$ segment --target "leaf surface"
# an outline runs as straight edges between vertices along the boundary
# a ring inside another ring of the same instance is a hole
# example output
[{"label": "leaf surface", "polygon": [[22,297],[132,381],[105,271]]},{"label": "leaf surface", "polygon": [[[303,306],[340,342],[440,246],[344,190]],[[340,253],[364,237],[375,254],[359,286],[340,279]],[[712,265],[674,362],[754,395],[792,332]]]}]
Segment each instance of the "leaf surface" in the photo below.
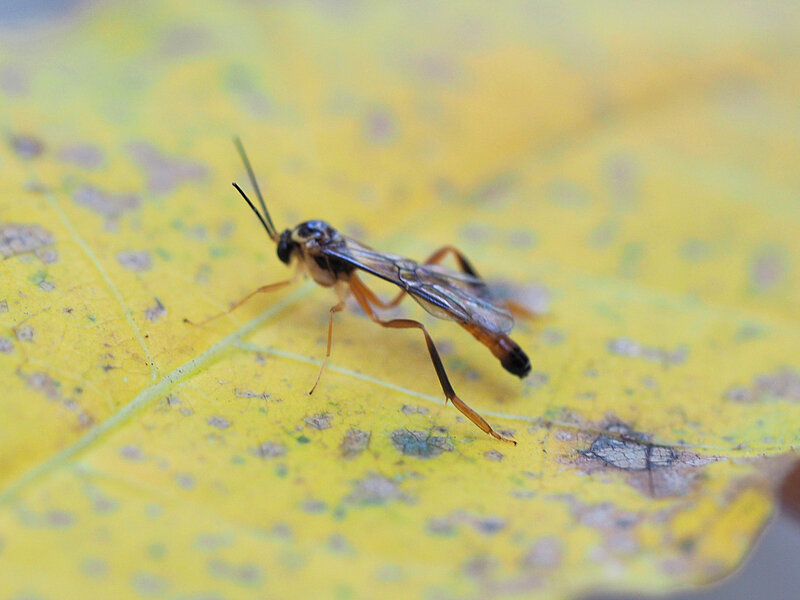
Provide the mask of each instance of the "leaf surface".
[{"label": "leaf surface", "polygon": [[[5,24],[0,57],[0,117],[6,137],[0,148],[0,371],[4,385],[0,431],[0,596],[217,598],[572,597],[601,585],[656,592],[709,582],[731,571],[742,559],[772,510],[772,489],[800,440],[800,299],[798,163],[800,156],[798,9],[791,5],[615,7],[611,16],[588,3],[569,11],[559,3],[430,6],[302,5],[239,5],[205,2],[78,5],[66,13]],[[319,217],[375,248],[420,259],[446,243],[459,246],[497,289],[542,314],[534,323],[518,323],[512,335],[532,358],[533,372],[522,382],[508,376],[489,353],[453,323],[434,320],[410,302],[400,312],[427,324],[460,396],[518,444],[515,448],[486,437],[443,400],[419,332],[382,330],[354,309],[336,315],[331,362],[314,396],[307,395],[321,365],[331,294],[309,283],[254,299],[234,313],[198,327],[183,323],[216,314],[256,287],[289,275],[230,182],[247,180],[230,140],[235,133],[244,139],[279,229]]]}]

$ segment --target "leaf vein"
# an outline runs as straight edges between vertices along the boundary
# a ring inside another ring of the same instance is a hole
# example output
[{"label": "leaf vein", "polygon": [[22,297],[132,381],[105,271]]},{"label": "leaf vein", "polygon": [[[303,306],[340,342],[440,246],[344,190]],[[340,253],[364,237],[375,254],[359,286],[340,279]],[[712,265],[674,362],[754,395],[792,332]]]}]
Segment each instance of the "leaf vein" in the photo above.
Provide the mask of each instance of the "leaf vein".
[{"label": "leaf vein", "polygon": [[48,191],[47,198],[73,239],[94,266],[120,306],[124,316],[138,342],[142,348],[151,370],[152,380],[156,381],[158,377],[158,369],[139,328],[133,319],[131,313],[118,289],[90,247],[74,227],[52,193]]}]

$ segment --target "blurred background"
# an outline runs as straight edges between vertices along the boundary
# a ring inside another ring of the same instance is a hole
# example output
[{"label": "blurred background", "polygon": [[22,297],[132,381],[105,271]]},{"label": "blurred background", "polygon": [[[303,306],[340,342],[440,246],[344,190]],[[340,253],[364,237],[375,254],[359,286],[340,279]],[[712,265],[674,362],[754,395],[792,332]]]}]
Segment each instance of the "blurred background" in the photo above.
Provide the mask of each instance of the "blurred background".
[{"label": "blurred background", "polygon": [[[256,248],[229,183],[244,174],[229,139],[240,134],[263,179],[278,228],[312,217],[330,220],[349,234],[418,257],[445,243],[469,246],[500,282],[547,281],[555,290],[522,290],[543,312],[559,300],[558,277],[575,282],[575,290],[619,282],[699,308],[696,330],[709,321],[705,306],[741,320],[740,340],[760,339],[771,327],[790,337],[800,308],[800,262],[797,258],[800,197],[800,9],[798,2],[546,2],[372,3],[353,0],[307,2],[93,2],[77,0],[0,1],[0,129],[21,162],[39,159],[37,180],[0,162],[0,187],[6,198],[2,220],[23,220],[25,207],[10,201],[22,186],[57,188],[76,223],[90,214],[99,224],[86,236],[121,273],[138,277],[125,298],[143,315],[172,311],[173,323],[148,317],[155,361],[174,367],[191,349],[174,324],[185,314],[208,314],[253,287],[248,273],[278,273],[272,247]],[[689,442],[790,448],[797,416],[782,405],[748,428],[748,407],[760,393],[797,405],[797,358],[768,350],[751,354],[756,373],[787,365],[779,382],[752,385],[722,351],[714,351],[719,362],[681,389],[697,404],[692,385],[707,386],[721,406],[705,431],[683,412],[679,436]],[[800,582],[795,564],[800,548],[797,525],[784,510],[770,523],[748,564],[716,589],[670,597],[680,599],[796,598]],[[35,444],[20,440],[0,473],[14,478],[60,449],[72,430]],[[627,345],[609,352],[679,365],[686,358],[677,341],[663,351]],[[669,401],[660,398],[634,418],[658,422],[658,413]],[[591,308],[621,322],[615,303],[595,301]],[[559,346],[565,333],[551,328],[541,344]],[[680,586],[709,578],[711,569],[682,578]],[[213,301],[193,303],[200,289],[216,294]],[[120,245],[115,234],[121,230],[135,241]],[[723,335],[711,326],[709,348]],[[131,246],[155,248],[150,254],[130,252]],[[130,377],[150,381],[149,367]],[[169,246],[161,240],[180,235],[181,245]],[[147,281],[152,264],[165,269]],[[605,413],[593,404],[597,423]]]}]

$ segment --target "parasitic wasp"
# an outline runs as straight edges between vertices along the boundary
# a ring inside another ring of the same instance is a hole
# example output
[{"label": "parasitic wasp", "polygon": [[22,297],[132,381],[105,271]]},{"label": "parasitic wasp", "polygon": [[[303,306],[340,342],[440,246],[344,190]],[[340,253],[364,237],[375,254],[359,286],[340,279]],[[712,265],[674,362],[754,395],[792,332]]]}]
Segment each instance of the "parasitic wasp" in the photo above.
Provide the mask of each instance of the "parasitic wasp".
[{"label": "parasitic wasp", "polygon": [[[323,220],[310,220],[279,233],[271,219],[252,168],[241,141],[235,137],[234,142],[246,169],[261,208],[261,213],[237,183],[232,183],[258,218],[271,240],[277,244],[277,257],[288,266],[296,262],[297,270],[293,278],[260,287],[237,302],[227,311],[206,319],[203,323],[233,311],[256,294],[277,290],[294,282],[301,273],[311,277],[318,285],[334,289],[340,301],[329,309],[326,356],[310,394],[316,389],[331,353],[333,314],[344,309],[346,299],[351,295],[372,321],[386,328],[406,329],[417,328],[423,333],[431,359],[446,399],[479,428],[496,439],[515,444],[516,442],[495,432],[486,420],[459,398],[452,387],[434,342],[423,324],[415,320],[403,318],[384,320],[375,312],[397,306],[407,294],[434,317],[456,322],[487,347],[507,371],[521,378],[530,372],[531,366],[527,355],[508,335],[514,324],[512,313],[527,317],[534,316],[524,307],[496,297],[465,256],[453,246],[445,246],[435,252],[422,264],[401,256],[377,251],[343,235]],[[390,302],[382,301],[359,277],[360,271],[389,282],[402,289]],[[438,264],[449,254],[453,255],[459,267],[457,271]]]}]

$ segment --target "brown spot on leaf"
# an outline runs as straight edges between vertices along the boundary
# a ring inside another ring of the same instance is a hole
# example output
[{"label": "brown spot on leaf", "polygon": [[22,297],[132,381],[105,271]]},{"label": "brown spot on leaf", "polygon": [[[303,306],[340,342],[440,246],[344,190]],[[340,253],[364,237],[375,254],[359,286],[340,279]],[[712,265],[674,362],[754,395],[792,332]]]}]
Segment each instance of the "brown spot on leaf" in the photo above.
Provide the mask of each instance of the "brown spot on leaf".
[{"label": "brown spot on leaf", "polygon": [[8,338],[4,337],[0,337],[0,353],[4,353],[9,354],[13,352],[14,345],[12,340]]},{"label": "brown spot on leaf", "polygon": [[56,249],[51,247],[41,247],[34,250],[34,254],[45,264],[52,264],[58,260],[58,253]]},{"label": "brown spot on leaf", "polygon": [[352,459],[358,456],[368,447],[371,436],[371,432],[366,431],[356,428],[351,428],[346,433],[340,445],[340,450],[344,459]]},{"label": "brown spot on leaf", "polygon": [[212,416],[207,419],[207,424],[218,429],[222,430],[226,429],[231,426],[232,422],[225,418],[221,416]]},{"label": "brown spot on leaf", "polygon": [[496,174],[478,185],[469,194],[470,200],[481,205],[494,206],[498,206],[508,199],[519,180],[519,174],[512,172],[504,172]]},{"label": "brown spot on leaf", "polygon": [[639,343],[629,338],[623,338],[610,339],[607,344],[607,348],[610,353],[615,355],[633,358],[640,358],[650,362],[655,362],[664,365],[671,365],[684,364],[688,357],[688,346],[680,346],[672,350],[667,350],[662,348],[646,346]]},{"label": "brown spot on leaf", "polygon": [[271,528],[270,533],[276,537],[280,539],[287,540],[291,540],[293,537],[293,533],[291,527],[286,523],[277,523]]},{"label": "brown spot on leaf", "polygon": [[178,486],[185,490],[189,490],[193,489],[196,485],[196,480],[194,476],[188,473],[177,473],[175,476],[175,480]]},{"label": "brown spot on leaf", "polygon": [[690,452],[652,443],[644,433],[634,431],[625,424],[615,422],[606,425],[605,429],[608,433],[595,436],[586,450],[579,450],[579,457],[575,462],[576,466],[585,472],[591,474],[606,471],[617,471],[625,474],[626,482],[643,494],[658,498],[684,495],[690,491],[701,476],[700,467],[717,459],[713,457],[706,457]]},{"label": "brown spot on leaf", "polygon": [[44,372],[34,372],[27,375],[20,375],[29,387],[44,395],[49,401],[57,403],[67,410],[75,414],[80,427],[87,427],[93,424],[94,420],[92,416],[81,408],[76,399],[62,393],[61,384]]},{"label": "brown spot on leaf", "polygon": [[546,385],[549,381],[549,376],[547,373],[540,371],[531,371],[529,375],[525,379],[525,385],[534,389],[540,388]]},{"label": "brown spot on leaf", "polygon": [[503,460],[504,456],[502,453],[496,450],[491,450],[484,452],[484,457],[488,460],[495,462],[499,462]]},{"label": "brown spot on leaf", "polygon": [[[650,517],[643,513],[623,510],[611,502],[587,503],[577,499],[571,495],[562,495],[555,497],[569,507],[574,520],[581,525],[596,530],[600,535],[600,543],[592,548],[588,556],[592,560],[599,562],[611,561],[620,556],[631,556],[641,549],[641,541],[637,535],[637,527],[644,521]],[[548,560],[546,554],[538,559]],[[548,558],[555,561],[556,556]]]},{"label": "brown spot on leaf", "polygon": [[234,538],[232,533],[202,533],[197,535],[194,541],[194,547],[204,552],[217,552],[225,548],[228,548],[232,546],[234,542]]},{"label": "brown spot on leaf", "polygon": [[209,573],[212,577],[231,581],[237,584],[251,587],[256,585],[262,580],[263,576],[262,570],[258,565],[251,563],[247,563],[237,564],[219,559],[214,559],[208,563],[208,569]]},{"label": "brown spot on leaf", "polygon": [[62,147],[58,152],[57,156],[60,161],[88,169],[93,170],[102,167],[104,162],[104,155],[101,149],[95,145],[83,143],[84,144],[73,144]]},{"label": "brown spot on leaf", "polygon": [[333,417],[328,413],[320,413],[303,418],[306,425],[318,430],[323,430],[331,427]]},{"label": "brown spot on leaf", "polygon": [[566,338],[566,333],[561,330],[550,328],[548,328],[543,330],[539,336],[543,343],[552,346],[557,346],[563,343]]},{"label": "brown spot on leaf", "polygon": [[320,514],[324,512],[328,509],[328,505],[324,501],[315,499],[310,499],[305,501],[301,505],[301,509],[305,512],[309,514]]},{"label": "brown spot on leaf", "polygon": [[589,242],[591,246],[598,248],[603,248],[609,246],[617,238],[619,231],[619,225],[611,220],[598,225],[598,226],[589,233]]},{"label": "brown spot on leaf", "polygon": [[483,581],[486,583],[493,578],[493,574],[497,570],[498,564],[498,558],[484,554],[480,554],[467,559],[461,566],[461,570],[465,576],[474,579]]},{"label": "brown spot on leaf", "polygon": [[588,450],[582,452],[584,456],[599,460],[606,464],[623,470],[636,471],[647,470],[658,467],[665,467],[671,465],[675,460],[677,453],[672,449],[647,443],[642,435],[631,431],[625,425],[610,425],[607,430],[611,433],[616,433],[624,435],[623,439],[604,435],[598,436]]},{"label": "brown spot on leaf", "polygon": [[10,138],[9,142],[12,149],[19,157],[26,159],[31,159],[40,155],[44,149],[43,143],[38,139],[30,135],[15,135]]},{"label": "brown spot on leaf", "polygon": [[144,142],[136,142],[128,145],[128,149],[137,164],[146,171],[148,178],[148,190],[155,194],[164,194],[170,192],[182,183],[189,181],[196,181],[204,179],[207,175],[207,170],[205,166],[198,162],[181,158],[173,158],[169,157],[148,143]]},{"label": "brown spot on leaf", "polygon": [[127,460],[136,461],[142,461],[145,457],[143,452],[139,446],[131,444],[128,444],[120,448],[119,455]]},{"label": "brown spot on leaf", "polygon": [[360,505],[382,505],[392,501],[410,501],[411,497],[401,489],[397,481],[375,473],[369,473],[366,477],[353,482],[353,490],[346,500],[350,503]]},{"label": "brown spot on leaf", "polygon": [[414,431],[406,429],[400,429],[392,432],[391,437],[393,446],[405,455],[423,458],[430,458],[438,456],[445,451],[452,451],[454,448],[453,444],[444,436],[437,436],[425,431]]},{"label": "brown spot on leaf", "polygon": [[152,260],[149,251],[125,251],[117,253],[117,260],[122,267],[130,271],[137,272],[142,272],[150,270],[152,267]]},{"label": "brown spot on leaf", "polygon": [[265,459],[283,457],[287,452],[287,447],[279,442],[266,441],[258,446],[250,450],[250,453],[257,457]]},{"label": "brown spot on leaf", "polygon": [[217,233],[222,240],[226,240],[230,238],[233,233],[235,232],[236,226],[234,222],[230,220],[225,220],[220,224],[218,228]]},{"label": "brown spot on leaf", "polygon": [[93,505],[92,506],[94,511],[100,514],[110,514],[119,508],[119,502],[114,499],[99,494],[93,501]]},{"label": "brown spot on leaf", "polygon": [[31,326],[27,325],[22,325],[14,328],[15,335],[18,341],[33,341],[34,335],[34,330]]},{"label": "brown spot on leaf", "polygon": [[241,389],[235,389],[234,393],[237,398],[257,398],[263,400],[269,400],[277,402],[281,402],[279,398],[273,399],[270,393],[266,392],[256,392],[251,390]]},{"label": "brown spot on leaf", "polygon": [[561,563],[563,559],[564,551],[563,543],[558,537],[552,536],[545,536],[535,541],[528,549],[522,558],[521,563],[524,568],[540,570],[557,568]]},{"label": "brown spot on leaf", "polygon": [[104,218],[104,228],[108,231],[117,231],[120,218],[127,212],[131,212],[139,208],[140,204],[139,198],[132,194],[125,194],[111,193],[89,185],[84,185],[76,190],[73,194],[73,201],[77,204],[86,208]]},{"label": "brown spot on leaf", "polygon": [[0,301],[0,313],[5,313],[9,311],[7,300],[4,299]]},{"label": "brown spot on leaf", "polygon": [[401,410],[405,415],[418,414],[428,414],[429,412],[428,408],[421,406],[407,405],[403,405]]},{"label": "brown spot on leaf", "polygon": [[391,142],[397,134],[397,126],[394,117],[390,111],[386,109],[377,109],[368,114],[364,126],[364,134],[366,139],[372,143],[381,145]]},{"label": "brown spot on leaf", "polygon": [[771,374],[763,374],[757,375],[751,387],[735,386],[728,389],[725,394],[726,399],[734,402],[751,403],[769,400],[781,400],[793,402],[800,402],[800,373],[791,368],[785,367]]},{"label": "brown spot on leaf", "polygon": [[439,535],[450,536],[455,534],[460,526],[468,526],[476,531],[485,535],[494,535],[506,528],[507,522],[505,518],[499,516],[478,514],[464,511],[454,511],[453,513],[440,517],[433,517],[427,520],[426,528],[430,532]]},{"label": "brown spot on leaf", "polygon": [[444,536],[451,536],[456,533],[457,523],[453,518],[449,516],[443,517],[435,517],[429,518],[426,524],[426,529],[432,534]]},{"label": "brown spot on leaf", "polygon": [[770,247],[761,250],[754,256],[750,274],[750,278],[753,285],[758,291],[766,292],[771,290],[780,284],[784,279],[788,270],[787,260],[783,249]]},{"label": "brown spot on leaf", "polygon": [[131,577],[131,584],[136,593],[143,596],[160,596],[164,594],[167,584],[166,580],[162,577],[151,573],[143,572],[138,572]]},{"label": "brown spot on leaf", "polygon": [[412,66],[419,76],[431,82],[443,84],[447,83],[451,83],[456,79],[457,73],[457,65],[451,58],[443,54],[441,55],[428,53],[420,56],[412,61]]},{"label": "brown spot on leaf", "polygon": [[62,510],[52,510],[45,514],[45,523],[49,526],[55,528],[65,528],[70,526],[76,521],[75,517],[72,513]]},{"label": "brown spot on leaf", "polygon": [[81,561],[81,571],[83,575],[92,578],[102,578],[108,575],[109,569],[108,563],[102,559],[94,557],[87,557]]},{"label": "brown spot on leaf", "polygon": [[55,242],[53,235],[48,231],[38,225],[12,224],[0,225],[0,254],[4,258],[8,258],[20,254],[37,250],[50,245]]},{"label": "brown spot on leaf", "polygon": [[152,322],[156,322],[162,317],[166,315],[166,311],[161,301],[157,297],[153,299],[155,300],[155,305],[154,305],[145,310],[145,315],[148,320]]},{"label": "brown spot on leaf", "polygon": [[475,530],[486,535],[493,535],[503,530],[506,526],[506,520],[498,516],[481,516],[473,519],[471,523]]},{"label": "brown spot on leaf", "polygon": [[351,555],[355,554],[355,549],[351,543],[340,533],[333,533],[328,539],[326,543],[327,548],[332,552],[338,554],[344,554]]},{"label": "brown spot on leaf", "polygon": [[630,208],[637,200],[639,196],[640,174],[640,167],[636,157],[629,155],[611,156],[606,162],[605,168],[613,203],[622,208]]}]

